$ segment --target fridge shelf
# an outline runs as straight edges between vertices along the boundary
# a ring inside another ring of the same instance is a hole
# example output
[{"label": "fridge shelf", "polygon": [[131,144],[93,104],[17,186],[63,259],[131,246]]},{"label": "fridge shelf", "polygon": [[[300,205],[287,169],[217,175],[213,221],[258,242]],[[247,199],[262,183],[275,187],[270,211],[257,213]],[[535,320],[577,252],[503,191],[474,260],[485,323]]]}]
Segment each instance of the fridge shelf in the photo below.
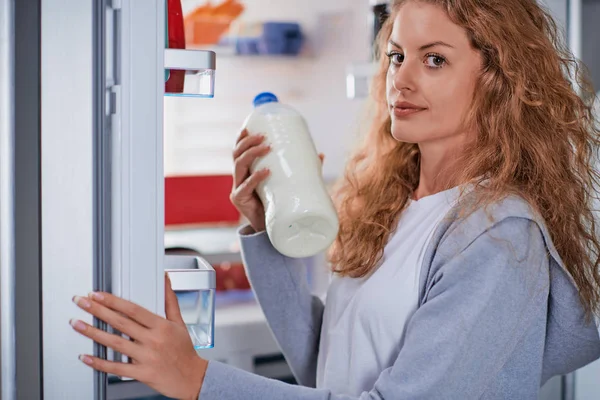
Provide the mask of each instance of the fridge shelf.
[{"label": "fridge shelf", "polygon": [[166,72],[165,96],[193,97],[200,98],[214,98],[214,84],[216,65],[216,55],[214,51],[196,50],[170,49],[165,49],[164,60],[164,65]]}]

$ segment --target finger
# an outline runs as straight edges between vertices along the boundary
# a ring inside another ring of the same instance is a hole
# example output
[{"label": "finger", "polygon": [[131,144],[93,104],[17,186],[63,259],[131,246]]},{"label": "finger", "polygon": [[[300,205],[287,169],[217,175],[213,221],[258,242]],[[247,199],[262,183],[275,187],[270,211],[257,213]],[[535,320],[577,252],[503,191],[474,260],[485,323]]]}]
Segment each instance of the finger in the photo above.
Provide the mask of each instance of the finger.
[{"label": "finger", "polygon": [[[89,298],[82,298],[77,296],[73,299],[81,308],[109,324],[114,328],[136,339],[142,339],[141,335],[144,327],[152,328],[160,322],[161,318],[147,310],[133,303],[105,292],[93,292],[89,294]],[[84,306],[87,301],[88,307]]]},{"label": "finger", "polygon": [[250,167],[255,160],[260,156],[266,155],[270,150],[270,145],[260,145],[249,149],[245,152],[235,161],[234,174],[234,181],[235,187],[239,186],[248,178],[249,174]]},{"label": "finger", "polygon": [[248,135],[239,141],[234,149],[233,154],[233,158],[234,160],[241,156],[243,153],[253,146],[256,146],[260,144],[264,141],[264,135]]},{"label": "finger", "polygon": [[249,132],[244,128],[236,140],[236,145],[243,139],[249,135]]},{"label": "finger", "polygon": [[247,197],[251,196],[256,189],[258,185],[263,181],[270,175],[270,171],[267,168],[257,171],[250,175],[250,177],[244,181],[242,185],[237,189],[235,197]]},{"label": "finger", "polygon": [[72,299],[80,308],[101,320],[105,322],[113,328],[118,331],[125,334],[133,339],[144,340],[150,334],[145,332],[146,328],[135,321],[108,308],[97,301],[93,301],[88,298],[84,298],[77,296]]},{"label": "finger", "polygon": [[78,358],[85,364],[97,370],[118,376],[132,379],[139,380],[139,373],[140,365],[110,361],[87,355],[82,355]]},{"label": "finger", "polygon": [[131,341],[125,339],[121,336],[109,333],[94,327],[80,320],[72,319],[69,322],[73,329],[85,336],[91,339],[95,342],[105,346],[125,355],[132,358],[138,358],[141,354],[141,347],[137,344]]},{"label": "finger", "polygon": [[181,313],[177,298],[175,293],[172,288],[170,279],[168,275],[169,274],[165,274],[165,313],[168,320],[178,323],[185,326]]}]

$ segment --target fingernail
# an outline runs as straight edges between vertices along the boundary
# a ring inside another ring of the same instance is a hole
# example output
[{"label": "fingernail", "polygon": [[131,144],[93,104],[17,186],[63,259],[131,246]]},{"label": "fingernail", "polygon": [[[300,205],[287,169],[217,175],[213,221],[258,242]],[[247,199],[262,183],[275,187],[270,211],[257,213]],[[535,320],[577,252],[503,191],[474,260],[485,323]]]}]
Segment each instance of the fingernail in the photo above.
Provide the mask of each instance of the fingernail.
[{"label": "fingernail", "polygon": [[91,365],[92,363],[92,359],[88,356],[84,355],[80,355],[79,358],[79,360],[88,365]]},{"label": "fingernail", "polygon": [[104,296],[102,294],[95,292],[90,292],[88,296],[95,300],[100,300],[98,301],[104,300]]},{"label": "fingernail", "polygon": [[89,308],[91,304],[90,303],[89,301],[79,296],[75,296],[74,298],[73,296],[73,302],[83,308]]},{"label": "fingernail", "polygon": [[70,324],[75,330],[80,331],[84,331],[86,328],[86,326],[82,321],[74,319],[71,319],[69,322]]}]

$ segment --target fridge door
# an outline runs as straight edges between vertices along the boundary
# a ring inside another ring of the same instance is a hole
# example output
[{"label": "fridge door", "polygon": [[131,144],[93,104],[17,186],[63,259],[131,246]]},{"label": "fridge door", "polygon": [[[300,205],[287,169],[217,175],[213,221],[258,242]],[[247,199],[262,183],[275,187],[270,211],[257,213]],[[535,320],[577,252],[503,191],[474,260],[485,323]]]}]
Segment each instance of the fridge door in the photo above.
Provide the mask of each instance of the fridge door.
[{"label": "fridge door", "polygon": [[14,156],[15,152],[14,87],[14,50],[15,42],[14,15],[15,5],[13,0],[0,0],[0,365],[1,369],[0,380],[0,399],[16,400],[16,371],[15,322],[16,313],[15,304],[15,274],[16,270],[15,259],[15,174]]},{"label": "fridge door", "polygon": [[13,0],[1,0],[0,5],[0,272],[0,327],[2,332],[0,355],[2,371],[0,378],[0,398],[8,400],[21,399],[36,399],[41,397],[41,317],[40,278],[41,270],[40,247],[40,53],[39,2],[25,2]]},{"label": "fridge door", "polygon": [[113,59],[106,66],[109,78],[106,83],[106,91],[109,139],[105,145],[110,158],[102,170],[110,172],[105,190],[110,193],[110,207],[103,222],[108,228],[107,246],[110,253],[111,265],[106,269],[108,290],[119,296],[135,302],[160,315],[164,315],[164,184],[163,161],[163,102],[164,94],[165,0],[122,0],[112,14],[111,31],[107,32],[107,56]]},{"label": "fridge door", "polygon": [[[164,283],[165,269],[164,236],[163,101],[165,93],[165,68],[205,72],[212,77],[215,66],[214,53],[192,52],[165,48],[166,0],[41,0],[41,209],[42,277],[41,282],[43,370],[43,394],[48,399],[111,399],[111,382],[120,382],[118,378],[95,372],[78,360],[79,354],[91,354],[127,363],[126,357],[109,351],[74,332],[68,323],[70,318],[78,318],[106,330],[112,330],[78,309],[72,302],[73,295],[84,295],[93,290],[109,291],[164,317]],[[167,66],[165,54],[171,57]],[[212,94],[212,83],[207,93]]]},{"label": "fridge door", "polygon": [[106,290],[139,304],[160,315],[164,315],[164,283],[162,129],[164,82],[164,0],[41,0],[41,42],[42,220],[43,391],[47,399],[103,399],[107,397],[107,377],[90,369],[78,360],[79,354],[93,354],[107,358],[106,350],[73,331],[68,322],[70,318],[78,318],[105,329],[105,325],[79,310],[72,302],[73,295],[84,295],[93,290]]}]

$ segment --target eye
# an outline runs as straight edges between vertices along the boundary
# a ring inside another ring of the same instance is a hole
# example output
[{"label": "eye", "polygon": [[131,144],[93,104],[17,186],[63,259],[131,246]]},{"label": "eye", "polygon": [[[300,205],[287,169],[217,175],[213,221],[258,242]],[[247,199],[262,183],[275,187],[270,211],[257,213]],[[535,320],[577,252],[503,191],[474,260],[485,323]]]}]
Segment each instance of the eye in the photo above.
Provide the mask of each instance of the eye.
[{"label": "eye", "polygon": [[391,64],[396,65],[401,65],[404,59],[404,55],[400,53],[396,52],[389,52],[386,54]]},{"label": "eye", "polygon": [[427,64],[426,62],[428,68],[437,69],[441,68],[445,65],[447,61],[446,60],[443,56],[436,54],[430,54],[426,56],[427,62]]}]

